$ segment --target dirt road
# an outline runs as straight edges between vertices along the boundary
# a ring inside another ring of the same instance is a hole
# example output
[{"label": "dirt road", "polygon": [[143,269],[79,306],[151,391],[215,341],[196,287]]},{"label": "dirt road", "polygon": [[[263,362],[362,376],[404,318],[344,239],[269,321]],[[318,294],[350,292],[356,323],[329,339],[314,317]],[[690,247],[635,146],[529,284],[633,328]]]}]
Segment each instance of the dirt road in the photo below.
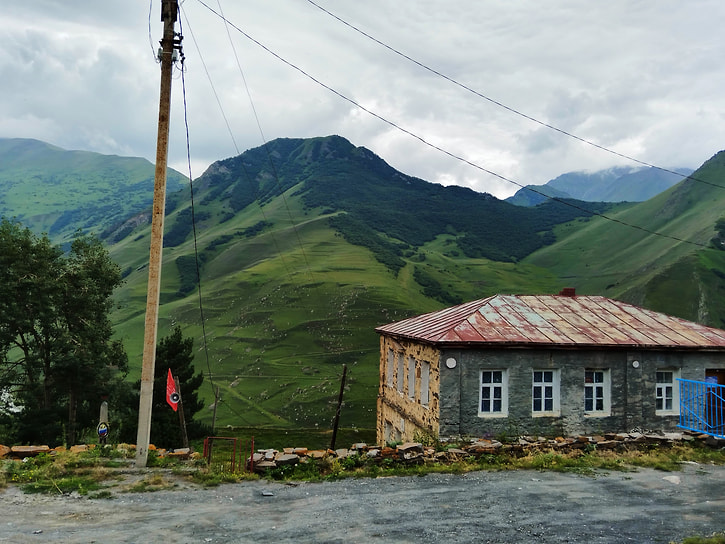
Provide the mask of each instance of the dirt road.
[{"label": "dirt road", "polygon": [[336,543],[508,543],[515,542],[560,543],[646,543],[679,541],[688,536],[725,530],[725,467],[686,464],[680,472],[669,473],[646,469],[628,473],[612,472],[593,477],[549,472],[477,472],[464,475],[430,475],[423,477],[362,479],[292,485],[263,481],[246,482],[205,489],[182,485],[177,490],[140,493],[116,493],[112,499],[88,499],[84,497],[26,495],[13,486],[0,493],[0,542],[27,543],[117,543]]}]

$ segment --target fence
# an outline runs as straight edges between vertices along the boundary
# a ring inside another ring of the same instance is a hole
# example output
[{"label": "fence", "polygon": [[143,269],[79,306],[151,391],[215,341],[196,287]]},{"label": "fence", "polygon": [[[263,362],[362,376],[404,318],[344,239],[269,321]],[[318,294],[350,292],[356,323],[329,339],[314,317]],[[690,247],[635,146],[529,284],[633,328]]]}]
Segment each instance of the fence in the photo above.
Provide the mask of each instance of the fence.
[{"label": "fence", "polygon": [[705,433],[716,437],[725,438],[725,385],[719,385],[715,383],[702,382],[682,379],[678,379],[680,390],[680,418],[679,427],[690,430]]}]

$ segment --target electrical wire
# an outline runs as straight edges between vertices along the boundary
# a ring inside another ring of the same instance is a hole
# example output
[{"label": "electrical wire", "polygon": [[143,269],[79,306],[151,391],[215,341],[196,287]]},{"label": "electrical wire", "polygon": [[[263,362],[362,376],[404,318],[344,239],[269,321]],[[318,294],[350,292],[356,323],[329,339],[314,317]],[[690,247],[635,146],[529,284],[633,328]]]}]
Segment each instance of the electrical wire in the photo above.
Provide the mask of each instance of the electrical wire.
[{"label": "electrical wire", "polygon": [[292,216],[286,196],[282,190],[278,172],[268,145],[252,95],[231,35],[227,21],[223,14],[221,4],[221,0],[217,0],[217,4],[225,25],[226,31],[246,92],[263,144],[267,157],[269,163],[276,181],[276,186],[280,190],[280,194],[293,230],[302,254],[306,267],[312,281],[315,281],[308,258],[295,221]]},{"label": "electrical wire", "polygon": [[[208,347],[202,292],[202,286],[198,252],[198,246],[195,213],[193,182],[190,149],[190,133],[188,119],[188,111],[184,69],[185,58],[182,50],[180,52],[182,91],[186,140],[187,162],[189,178],[192,229],[197,281],[197,290],[202,333],[203,348],[208,372],[208,378],[213,392],[216,392],[212,375]],[[180,31],[179,36],[182,37],[182,29],[181,18],[179,18]]]},{"label": "electrical wire", "polygon": [[[249,40],[280,61],[320,86],[375,118],[419,141],[425,145],[442,153],[456,160],[520,188],[524,188],[551,200],[598,217],[650,234],[670,239],[678,242],[690,244],[699,247],[709,247],[708,245],[655,231],[617,219],[600,212],[589,210],[570,201],[550,196],[530,186],[526,186],[492,170],[486,168],[450,151],[430,142],[423,137],[411,131],[373,111],[351,98],[318,79],[300,67],[289,61],[267,47],[230,21],[224,19],[222,15],[209,6],[202,0],[196,0],[218,17],[225,20],[229,25]],[[688,179],[696,179],[689,176]]]},{"label": "electrical wire", "polygon": [[[533,117],[492,98],[417,60],[380,40],[350,23],[311,0],[305,0],[309,3],[336,20],[388,50],[427,71],[470,93],[512,113],[561,134],[598,149],[641,165],[679,176],[686,177],[681,173],[670,169],[658,166],[606,147]],[[686,175],[687,178],[718,188],[725,189],[725,187],[711,182]]]}]

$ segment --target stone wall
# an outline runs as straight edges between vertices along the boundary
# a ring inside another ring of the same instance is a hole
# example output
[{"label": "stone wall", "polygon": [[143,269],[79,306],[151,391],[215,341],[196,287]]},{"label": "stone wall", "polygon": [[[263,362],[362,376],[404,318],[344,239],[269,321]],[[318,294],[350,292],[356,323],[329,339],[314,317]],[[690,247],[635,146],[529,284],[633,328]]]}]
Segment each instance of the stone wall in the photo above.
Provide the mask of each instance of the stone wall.
[{"label": "stone wall", "polygon": [[[442,365],[440,380],[440,436],[484,436],[533,434],[566,436],[620,431],[639,427],[667,431],[675,430],[679,420],[677,412],[669,415],[657,415],[655,404],[656,374],[658,370],[670,369],[677,370],[681,378],[703,380],[707,368],[725,368],[723,354],[700,352],[604,350],[593,351],[512,349],[466,350],[444,350],[441,354],[441,361],[451,358],[458,362],[453,369]],[[508,412],[503,415],[480,414],[480,372],[487,369],[506,370],[508,401]],[[532,370],[556,370],[559,377],[559,410],[555,415],[539,416],[532,413]],[[606,413],[586,414],[584,410],[584,374],[586,369],[603,370],[608,374],[610,389],[610,406]]]},{"label": "stone wall", "polygon": [[[398,341],[383,335],[380,340],[380,359],[379,390],[377,406],[377,439],[378,443],[411,441],[419,432],[428,435],[437,436],[439,429],[440,352],[431,346],[410,342]],[[408,367],[411,361],[414,366],[413,381]],[[426,395],[424,389],[426,382],[428,386]]]}]

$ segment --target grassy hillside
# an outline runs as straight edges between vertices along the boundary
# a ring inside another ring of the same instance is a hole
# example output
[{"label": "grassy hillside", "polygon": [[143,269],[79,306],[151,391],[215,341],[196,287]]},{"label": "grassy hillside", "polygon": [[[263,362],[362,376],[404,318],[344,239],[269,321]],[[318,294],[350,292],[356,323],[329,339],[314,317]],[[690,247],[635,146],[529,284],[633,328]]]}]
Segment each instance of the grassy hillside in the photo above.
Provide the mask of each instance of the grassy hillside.
[{"label": "grassy hillside", "polygon": [[725,189],[713,185],[725,186],[725,152],[719,152],[691,176],[704,182],[688,179],[648,201],[634,205],[625,205],[607,213],[612,219],[665,235],[661,236],[597,217],[585,223],[573,223],[557,228],[558,242],[542,249],[527,257],[524,262],[547,269],[583,294],[601,294],[686,318],[718,326],[725,325],[720,287],[725,270],[722,250],[707,248],[716,232],[716,223],[723,216],[725,208]]},{"label": "grassy hillside", "polygon": [[[46,232],[54,242],[67,242],[78,228],[98,233],[149,205],[152,199],[154,178],[154,165],[145,159],[104,155],[83,151],[68,151],[37,140],[0,138],[0,216],[17,219],[37,233]],[[170,190],[179,190],[186,182],[186,178],[177,172],[169,169],[167,182]]]},{"label": "grassy hillside", "polygon": [[[343,425],[374,427],[378,377],[379,342],[375,326],[462,301],[500,292],[555,292],[561,288],[558,280],[544,270],[514,262],[507,248],[540,247],[540,231],[553,227],[563,210],[555,207],[524,211],[489,197],[458,188],[447,189],[399,174],[368,151],[356,148],[337,137],[308,140],[286,140],[271,142],[272,156],[278,159],[275,178],[261,149],[214,164],[195,184],[197,243],[202,278],[201,287],[208,351],[203,351],[199,299],[195,279],[194,244],[186,191],[169,198],[162,281],[161,336],[177,323],[197,342],[197,369],[211,375],[202,394],[210,406],[213,401],[213,387],[219,386],[223,401],[217,410],[218,423],[239,426],[328,427],[333,417],[343,363],[349,367]],[[141,224],[111,248],[113,258],[127,269],[126,284],[117,295],[116,328],[128,348],[136,378],[141,359],[149,234],[149,225]],[[528,237],[513,239],[514,227],[503,236],[494,236],[510,208]],[[503,258],[500,262],[480,257],[481,239],[488,233],[487,249],[496,248]],[[451,214],[452,208],[467,213]]]},{"label": "grassy hillside", "polygon": [[[554,293],[569,285],[584,293],[601,294],[706,323],[725,327],[725,252],[677,241],[591,216],[591,210],[644,228],[707,246],[718,231],[724,240],[725,190],[688,180],[645,203],[616,206],[577,203],[576,208],[553,202],[526,209],[459,187],[443,187],[399,173],[374,154],[339,137],[304,139],[283,139],[214,164],[194,183],[194,209],[192,213],[188,186],[178,192],[172,177],[168,194],[159,332],[164,337],[177,323],[195,342],[195,367],[207,377],[200,394],[210,409],[201,417],[210,423],[215,387],[221,392],[216,425],[281,428],[329,428],[334,414],[343,363],[349,368],[341,425],[373,428],[378,382],[379,341],[375,326],[496,293]],[[126,283],[118,290],[113,318],[117,336],[123,340],[130,358],[131,380],[140,378],[150,234],[148,206],[152,196],[153,167],[145,161],[63,151],[34,141],[0,140],[7,162],[0,162],[0,185],[8,190],[2,202],[6,215],[19,217],[36,231],[48,230],[55,242],[64,242],[79,227],[103,233],[114,259],[123,269]],[[692,176],[725,186],[725,154],[720,153]],[[198,282],[196,252],[201,275]]]},{"label": "grassy hillside", "polygon": [[[379,340],[374,327],[446,305],[423,295],[424,288],[413,279],[419,269],[463,300],[498,292],[552,292],[560,287],[553,277],[530,266],[443,255],[451,249],[451,237],[442,236],[421,247],[396,275],[377,260],[370,250],[347,242],[329,226],[325,216],[308,218],[292,187],[285,201],[275,200],[263,208],[251,207],[227,222],[198,232],[198,246],[205,256],[202,271],[202,302],[208,342],[209,364],[203,349],[198,292],[177,296],[180,278],[176,260],[192,251],[193,241],[165,250],[162,284],[161,336],[177,323],[195,340],[197,369],[213,375],[202,393],[208,404],[213,403],[212,383],[220,388],[223,401],[218,410],[219,425],[294,427],[328,426],[333,416],[343,364],[349,365],[343,425],[373,428],[378,379]],[[117,334],[125,340],[137,378],[142,349],[146,274],[143,264],[147,256],[138,250],[138,244],[125,243],[111,248],[115,260],[137,264],[117,296],[119,307],[115,315]],[[242,232],[263,218],[272,226],[256,237],[239,236],[211,250],[204,250],[229,232]],[[148,249],[147,234],[139,242]]]}]

